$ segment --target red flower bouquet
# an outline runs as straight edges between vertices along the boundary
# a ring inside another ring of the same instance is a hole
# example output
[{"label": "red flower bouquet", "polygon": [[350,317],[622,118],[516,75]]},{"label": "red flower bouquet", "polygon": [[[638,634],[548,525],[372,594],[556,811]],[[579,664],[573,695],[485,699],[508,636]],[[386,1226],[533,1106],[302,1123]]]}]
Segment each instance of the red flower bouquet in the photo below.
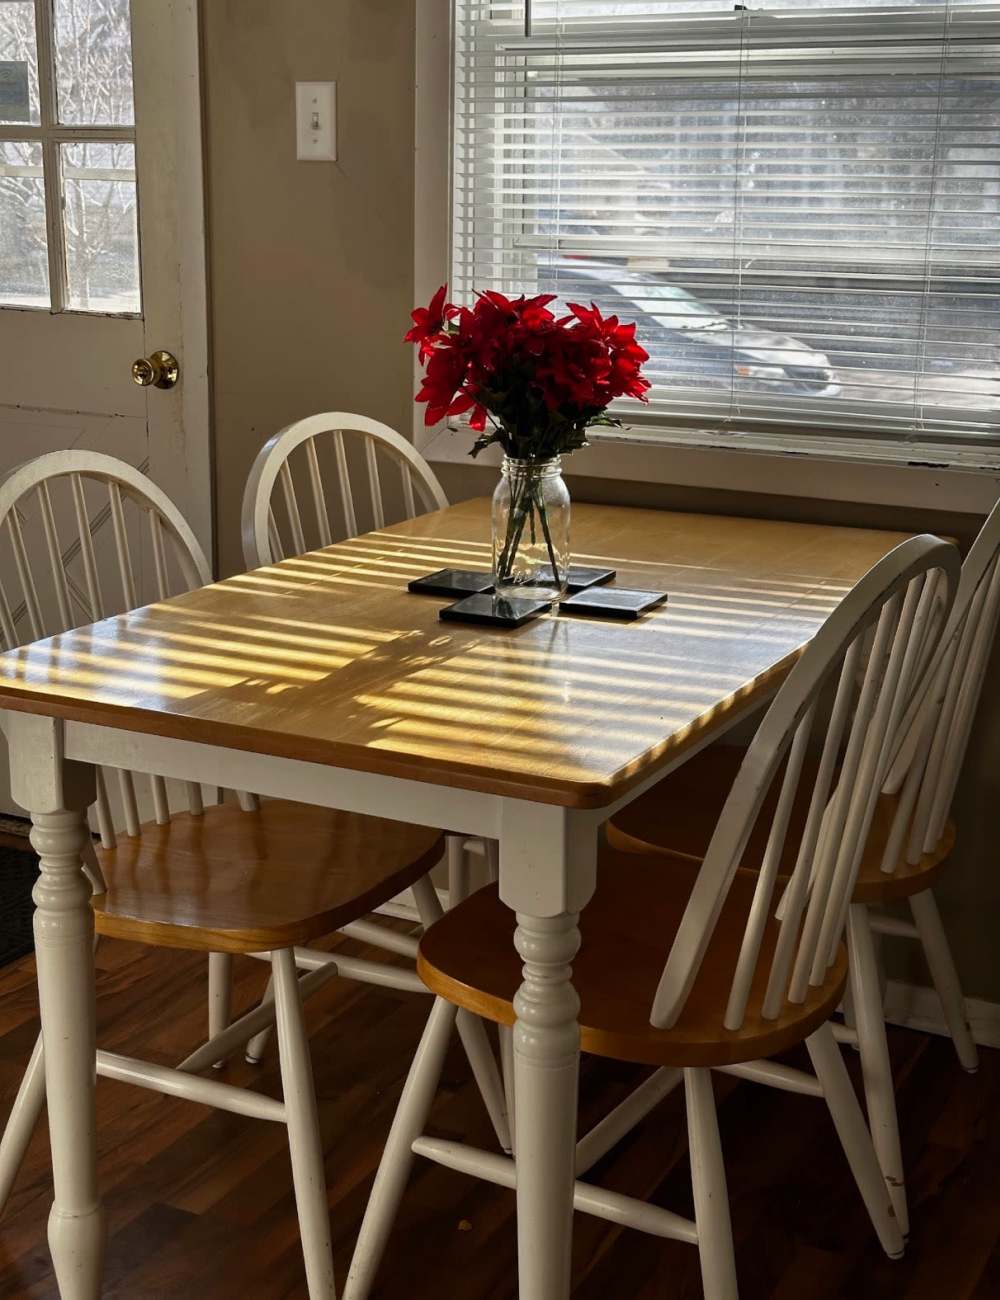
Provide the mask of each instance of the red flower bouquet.
[{"label": "red flower bouquet", "polygon": [[621,424],[606,412],[610,402],[625,395],[645,401],[649,384],[640,371],[648,355],[635,338],[635,325],[603,317],[597,307],[568,304],[568,314],[557,318],[550,307],[556,295],[511,299],[496,291],[479,293],[472,309],[447,302],[447,287],[442,285],[427,307],[415,309],[406,340],[417,345],[426,376],[415,400],[427,404],[425,420],[429,426],[445,418],[466,415],[477,434],[471,455],[498,442],[507,456],[493,508],[495,590],[499,596],[519,594],[551,600],[565,594],[569,561],[569,497],[561,478],[560,456],[585,446],[588,427]]},{"label": "red flower bouquet", "polygon": [[427,308],[416,308],[406,340],[416,344],[427,373],[415,400],[427,403],[426,424],[469,413],[469,423],[479,434],[471,452],[475,455],[490,443],[499,442],[508,456],[520,460],[545,460],[585,445],[588,426],[620,424],[605,413],[610,402],[625,395],[643,400],[650,385],[640,371],[649,354],[635,341],[635,324],[621,324],[616,316],[604,318],[596,306],[569,305],[569,314],[558,319],[549,308],[556,295],[546,294],[512,300],[493,290],[479,294],[473,308],[458,307],[446,301],[447,287],[442,285]]}]

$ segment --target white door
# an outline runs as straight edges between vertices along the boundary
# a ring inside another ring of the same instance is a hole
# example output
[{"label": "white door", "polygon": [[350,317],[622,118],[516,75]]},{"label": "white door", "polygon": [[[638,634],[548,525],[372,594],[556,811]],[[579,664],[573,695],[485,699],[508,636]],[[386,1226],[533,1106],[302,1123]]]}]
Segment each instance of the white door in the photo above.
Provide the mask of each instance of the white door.
[{"label": "white door", "polygon": [[[148,470],[184,511],[209,553],[211,513],[207,383],[206,317],[197,14],[196,0],[133,0],[89,0],[0,0],[0,473],[42,451],[78,446],[118,455]],[[133,383],[132,362],[160,351],[172,353],[180,363],[180,382],[171,390]]]},{"label": "white door", "polygon": [[[113,454],[145,470],[176,502],[211,555],[211,494],[197,0],[89,0],[0,0],[0,474],[44,451],[77,447]],[[163,351],[176,357],[180,378],[173,387],[138,386],[133,378],[133,362]]]}]

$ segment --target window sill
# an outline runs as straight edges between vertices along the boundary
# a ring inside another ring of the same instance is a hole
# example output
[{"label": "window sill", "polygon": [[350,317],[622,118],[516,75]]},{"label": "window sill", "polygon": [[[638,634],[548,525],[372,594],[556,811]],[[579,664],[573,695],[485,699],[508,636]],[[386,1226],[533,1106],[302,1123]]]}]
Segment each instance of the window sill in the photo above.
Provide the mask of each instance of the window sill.
[{"label": "window sill", "polygon": [[[1000,458],[995,449],[984,450],[981,464],[968,448],[948,450],[949,464],[932,461],[939,449],[854,442],[850,447],[833,440],[804,449],[769,444],[763,436],[716,435],[677,431],[655,435],[628,429],[617,431],[597,430],[591,436],[592,445],[572,456],[572,475],[814,499],[876,504],[984,515],[1000,497]],[[470,464],[471,435],[467,429],[421,430],[420,450],[432,464]],[[477,464],[499,464],[499,449],[491,448],[477,459]]]}]

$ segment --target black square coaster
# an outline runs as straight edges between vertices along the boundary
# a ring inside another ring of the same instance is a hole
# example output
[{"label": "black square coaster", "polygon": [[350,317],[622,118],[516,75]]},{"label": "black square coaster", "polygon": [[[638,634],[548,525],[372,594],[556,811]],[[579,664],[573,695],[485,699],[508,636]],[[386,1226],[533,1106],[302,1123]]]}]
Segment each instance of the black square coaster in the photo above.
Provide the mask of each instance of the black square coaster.
[{"label": "black square coaster", "polygon": [[439,617],[442,621],[455,621],[486,625],[502,628],[517,628],[550,609],[550,602],[529,599],[496,597],[489,593],[474,594],[440,610]]},{"label": "black square coaster", "polygon": [[668,593],[617,587],[595,587],[571,596],[560,603],[560,612],[571,614],[630,621],[638,619],[645,612],[666,602],[668,598]]},{"label": "black square coaster", "polygon": [[447,596],[457,596],[487,592],[492,589],[493,581],[491,572],[450,569],[442,569],[412,580],[408,584],[408,589],[411,593]]},{"label": "black square coaster", "polygon": [[[568,572],[567,581],[567,589],[571,594],[585,590],[597,585],[609,582],[616,576],[616,570],[593,567],[571,565]],[[552,582],[552,572],[549,568],[541,571],[537,580],[541,584]]]}]

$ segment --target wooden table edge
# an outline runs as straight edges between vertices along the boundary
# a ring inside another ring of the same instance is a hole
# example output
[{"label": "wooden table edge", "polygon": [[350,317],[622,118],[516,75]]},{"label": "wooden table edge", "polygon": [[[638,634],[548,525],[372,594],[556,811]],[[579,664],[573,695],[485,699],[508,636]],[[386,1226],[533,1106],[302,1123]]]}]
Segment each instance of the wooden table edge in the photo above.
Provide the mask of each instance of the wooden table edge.
[{"label": "wooden table edge", "polygon": [[[150,709],[91,702],[14,687],[5,682],[0,687],[0,710],[41,715],[81,724],[162,737],[188,743],[252,753],[281,760],[310,763],[336,770],[361,772],[522,801],[594,812],[613,804],[703,739],[705,727],[689,727],[648,762],[631,771],[621,771],[607,781],[545,777],[541,773],[509,778],[484,769],[469,769],[458,764],[350,745],[341,750],[336,743],[324,742],[319,745],[302,736],[269,733],[266,744],[255,731],[231,722],[224,727],[225,740],[210,735],[212,724]],[[716,719],[730,713],[740,715],[775,692],[805,647],[806,641],[711,713]]]}]

